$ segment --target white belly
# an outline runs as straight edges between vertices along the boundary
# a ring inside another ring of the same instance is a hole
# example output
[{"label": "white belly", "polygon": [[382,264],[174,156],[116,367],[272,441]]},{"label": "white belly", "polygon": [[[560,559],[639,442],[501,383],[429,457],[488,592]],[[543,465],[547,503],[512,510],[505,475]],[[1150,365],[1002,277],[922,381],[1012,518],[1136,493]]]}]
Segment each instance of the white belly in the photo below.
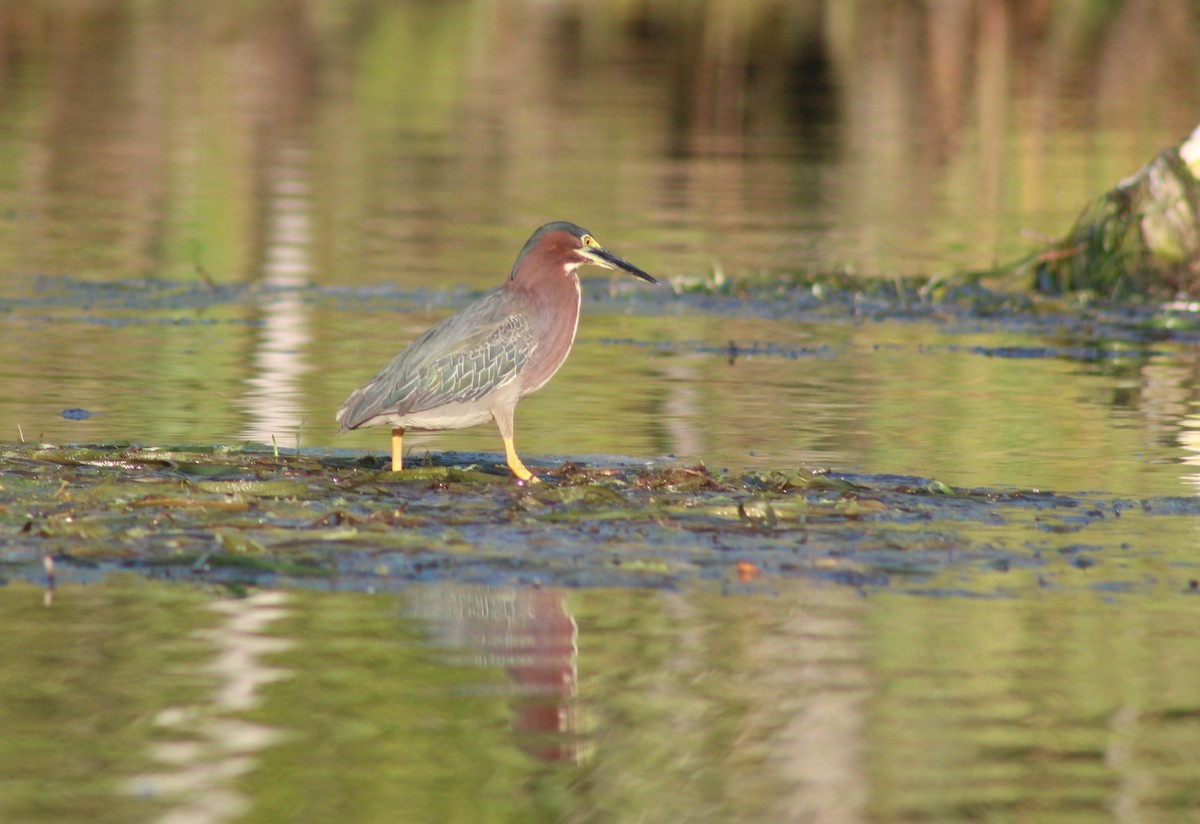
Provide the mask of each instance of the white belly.
[{"label": "white belly", "polygon": [[387,425],[393,428],[433,431],[473,427],[493,420],[491,410],[476,404],[450,404],[434,409],[400,415],[383,415],[372,419],[368,425],[372,426]]}]

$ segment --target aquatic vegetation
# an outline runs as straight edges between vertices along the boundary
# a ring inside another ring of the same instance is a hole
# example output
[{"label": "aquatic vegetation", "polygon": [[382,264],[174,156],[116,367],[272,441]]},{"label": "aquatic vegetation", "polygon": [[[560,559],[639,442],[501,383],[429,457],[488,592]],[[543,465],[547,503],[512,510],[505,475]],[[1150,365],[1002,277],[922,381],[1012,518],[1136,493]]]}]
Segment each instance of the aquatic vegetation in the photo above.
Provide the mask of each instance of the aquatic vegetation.
[{"label": "aquatic vegetation", "polygon": [[1038,586],[1072,570],[1079,572],[1129,556],[1125,525],[1137,530],[1136,518],[1193,518],[1200,508],[1192,497],[1123,501],[1099,494],[1065,495],[1039,491],[955,488],[935,479],[839,474],[822,471],[716,472],[702,466],[591,467],[569,462],[541,474],[549,482],[531,488],[513,482],[495,456],[444,454],[397,475],[384,468],[384,458],[326,453],[282,454],[267,447],[9,444],[0,451],[0,561],[6,574],[38,579],[48,563],[61,581],[124,568],[148,575],[241,587],[268,583],[370,590],[444,578],[485,583],[672,587],[701,578],[736,585],[768,586],[775,576],[811,576],[858,587],[921,586],[948,569],[970,574],[1026,569]]},{"label": "aquatic vegetation", "polygon": [[1138,171],[1086,206],[1066,236],[1014,268],[1019,275],[1031,273],[1035,289],[1048,292],[1091,291],[1114,297],[1130,294],[1196,294],[1199,286],[1200,265],[1200,126],[1177,147],[1168,147]]}]

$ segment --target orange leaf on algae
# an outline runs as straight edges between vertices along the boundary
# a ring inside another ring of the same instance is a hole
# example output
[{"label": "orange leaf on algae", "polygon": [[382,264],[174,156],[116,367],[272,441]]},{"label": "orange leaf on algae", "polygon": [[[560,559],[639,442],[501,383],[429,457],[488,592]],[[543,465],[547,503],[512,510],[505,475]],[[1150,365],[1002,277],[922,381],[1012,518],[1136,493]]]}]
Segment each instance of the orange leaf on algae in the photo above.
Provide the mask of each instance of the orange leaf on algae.
[{"label": "orange leaf on algae", "polygon": [[744,582],[752,581],[758,577],[762,571],[758,566],[750,562],[744,561],[739,561],[736,566],[739,581]]}]

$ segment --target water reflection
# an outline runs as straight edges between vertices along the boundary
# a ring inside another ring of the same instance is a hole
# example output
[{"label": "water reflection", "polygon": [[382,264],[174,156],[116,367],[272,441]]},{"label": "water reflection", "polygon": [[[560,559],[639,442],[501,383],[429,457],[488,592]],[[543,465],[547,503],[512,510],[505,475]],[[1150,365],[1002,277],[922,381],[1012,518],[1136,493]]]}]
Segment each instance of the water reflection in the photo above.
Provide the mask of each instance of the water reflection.
[{"label": "water reflection", "polygon": [[862,623],[864,605],[850,589],[819,593],[807,593],[770,637],[762,639],[760,653],[765,659],[776,661],[777,668],[767,676],[781,687],[783,713],[789,716],[775,736],[771,752],[784,780],[792,784],[793,790],[777,805],[783,815],[777,819],[822,822],[865,821],[870,796],[868,707],[871,679]]},{"label": "water reflection", "polygon": [[1083,202],[1195,127],[1200,32],[1190,0],[1077,6],[993,2],[917,4],[884,0],[678,4],[517,0],[502,6],[356,0],[268,0],[251,13],[229,0],[186,9],[114,0],[95,4],[17,4],[0,12],[0,60],[0,117],[11,135],[0,165],[0,269],[4,272],[79,272],[99,280],[150,276],[193,277],[197,258],[222,281],[259,278],[272,206],[261,199],[282,145],[299,140],[315,160],[309,186],[319,229],[313,233],[314,276],[324,282],[381,282],[402,276],[433,285],[449,278],[483,288],[506,270],[511,254],[461,240],[521,237],[548,219],[572,219],[601,233],[654,271],[703,271],[714,257],[732,272],[850,266],[872,274],[982,267],[1027,251],[1019,231],[1060,232]]},{"label": "water reflection", "polygon": [[[866,761],[869,734],[864,711],[871,691],[862,622],[866,603],[850,589],[798,589],[785,601],[730,600],[698,593],[656,593],[643,598],[613,591],[572,594],[540,589],[484,588],[441,585],[420,588],[405,595],[406,608],[426,624],[435,644],[456,652],[448,660],[455,666],[504,669],[510,680],[506,690],[517,747],[541,760],[573,763],[586,771],[578,780],[564,774],[562,782],[595,788],[579,798],[580,810],[643,809],[650,803],[662,820],[704,820],[713,810],[766,816],[766,820],[863,821],[870,793]],[[579,621],[570,613],[572,603],[580,609]]]},{"label": "water reflection", "polygon": [[239,437],[263,443],[283,443],[300,448],[300,432],[304,425],[303,377],[311,366],[305,358],[312,338],[309,302],[303,300],[298,291],[312,276],[311,246],[314,240],[311,191],[307,172],[311,160],[308,153],[298,145],[284,148],[272,171],[266,206],[267,222],[263,271],[264,292],[260,302],[263,324],[250,359],[251,373],[247,379],[248,389],[243,400],[247,415],[247,424]]},{"label": "water reflection", "polygon": [[[1132,590],[1047,585],[1036,570],[978,570],[967,583],[961,569],[947,568],[920,597],[892,588],[865,592],[815,581],[760,578],[751,591],[590,589],[567,592],[429,584],[392,596],[326,592],[261,592],[244,599],[216,598],[188,586],[116,578],[62,587],[52,610],[42,608],[38,588],[15,583],[1,588],[0,773],[6,777],[0,819],[25,822],[127,820],[214,822],[244,818],[267,821],[792,821],[1111,820],[1185,820],[1198,803],[1200,641],[1191,629],[1200,617],[1200,600],[1167,581]],[[1162,572],[1158,558],[1124,561]]]},{"label": "water reflection", "polygon": [[568,608],[564,592],[546,589],[427,587],[413,591],[406,599],[409,610],[429,625],[435,643],[460,651],[454,660],[461,664],[486,668],[501,667],[510,679],[512,727],[517,745],[523,751],[545,761],[581,763],[592,753],[590,721],[577,700],[577,625]]},{"label": "water reflection", "polygon": [[198,634],[213,646],[215,656],[201,671],[214,679],[213,689],[206,703],[169,707],[159,712],[153,723],[169,737],[152,745],[151,758],[164,767],[160,772],[144,773],[129,782],[129,791],[139,797],[165,803],[168,810],[159,820],[165,824],[217,824],[239,818],[251,807],[252,799],[235,789],[232,782],[257,768],[256,754],[281,740],[281,731],[246,720],[244,716],[262,703],[264,686],[290,676],[288,671],[270,665],[263,659],[293,647],[293,641],[263,634],[288,614],[286,594],[275,591],[262,591],[245,598],[214,601],[210,607],[222,617],[221,623]]}]

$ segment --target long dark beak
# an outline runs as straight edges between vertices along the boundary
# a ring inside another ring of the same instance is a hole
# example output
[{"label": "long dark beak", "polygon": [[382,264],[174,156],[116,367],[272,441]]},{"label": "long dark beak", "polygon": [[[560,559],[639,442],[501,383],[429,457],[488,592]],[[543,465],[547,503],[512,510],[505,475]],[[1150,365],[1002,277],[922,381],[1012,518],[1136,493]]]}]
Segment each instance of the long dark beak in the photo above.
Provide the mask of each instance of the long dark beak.
[{"label": "long dark beak", "polygon": [[620,269],[636,277],[653,284],[660,284],[658,280],[646,272],[615,254],[599,246],[590,246],[580,250],[597,265],[611,269]]}]

